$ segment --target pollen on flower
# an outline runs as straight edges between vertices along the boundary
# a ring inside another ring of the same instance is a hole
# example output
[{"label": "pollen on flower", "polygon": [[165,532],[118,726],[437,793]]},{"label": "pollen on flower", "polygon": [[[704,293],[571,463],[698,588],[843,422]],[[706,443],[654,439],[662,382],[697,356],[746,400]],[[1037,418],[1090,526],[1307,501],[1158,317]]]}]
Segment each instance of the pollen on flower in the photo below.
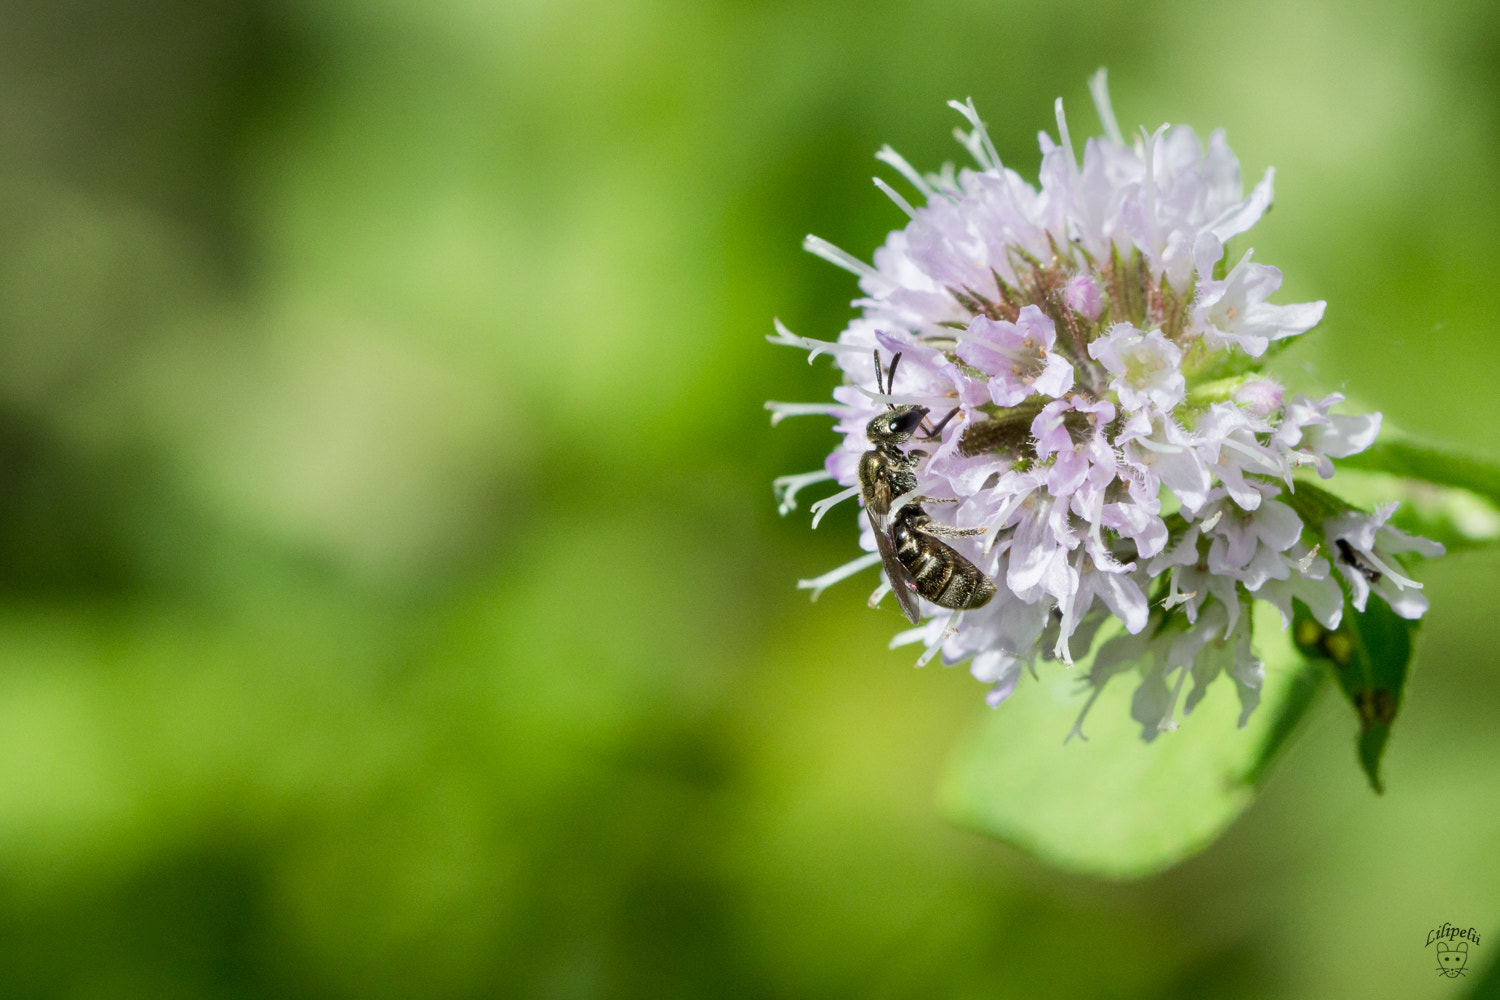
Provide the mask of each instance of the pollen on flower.
[{"label": "pollen on flower", "polygon": [[[861,558],[799,584],[814,592],[876,565],[886,574],[872,601],[895,591],[917,626],[897,636],[952,664],[968,660],[995,705],[1012,695],[1025,668],[1082,655],[1116,620],[1130,644],[1106,638],[1098,654],[1113,664],[1126,648],[1143,669],[1161,732],[1175,729],[1184,681],[1203,655],[1227,657],[1247,715],[1264,671],[1250,650],[1251,600],[1269,600],[1289,624],[1297,600],[1333,629],[1345,604],[1340,579],[1360,611],[1372,592],[1409,618],[1427,607],[1400,555],[1436,555],[1442,548],[1389,527],[1390,509],[1364,513],[1315,489],[1304,476],[1331,477],[1334,461],[1369,447],[1379,430],[1379,416],[1332,413],[1343,397],[1292,397],[1260,367],[1273,348],[1319,323],[1325,303],[1272,304],[1283,275],[1246,252],[1230,267],[1225,244],[1243,238],[1271,205],[1274,173],[1269,168],[1248,193],[1222,131],[1203,141],[1190,127],[1167,127],[1126,140],[1113,117],[1102,69],[1090,83],[1104,132],[1075,149],[1059,102],[1057,140],[1045,135],[1037,185],[1003,165],[972,102],[950,102],[969,123],[958,135],[977,166],[923,174],[887,146],[876,155],[898,175],[878,183],[905,219],[867,263],[813,236],[804,247],[859,278],[858,314],[834,341],[796,337],[778,322],[772,341],[830,357],[846,379],[829,403],[768,403],[773,422],[801,414],[833,417],[839,437],[823,472],[784,477],[776,482],[783,513],[794,508],[798,491],[830,478],[843,490],[811,506],[817,518],[839,500],[859,495],[865,509]],[[871,422],[891,408],[922,424],[898,441]],[[871,455],[898,472],[877,489],[859,471]],[[977,603],[944,588],[954,578],[994,587]]]}]

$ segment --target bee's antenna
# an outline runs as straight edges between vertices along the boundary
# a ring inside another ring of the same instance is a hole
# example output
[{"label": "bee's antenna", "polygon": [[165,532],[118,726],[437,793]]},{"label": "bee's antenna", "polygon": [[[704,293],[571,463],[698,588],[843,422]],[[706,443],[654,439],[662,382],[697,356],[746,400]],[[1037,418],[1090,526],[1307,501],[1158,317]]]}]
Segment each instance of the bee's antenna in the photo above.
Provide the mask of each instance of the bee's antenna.
[{"label": "bee's antenna", "polygon": [[[884,396],[893,394],[894,375],[902,353],[896,353],[888,370],[884,370],[879,358],[879,352],[878,347],[874,352],[875,369],[877,380],[877,391]],[[894,404],[888,401],[887,405],[888,409],[895,409]],[[882,383],[882,374],[884,374],[884,383]]]}]

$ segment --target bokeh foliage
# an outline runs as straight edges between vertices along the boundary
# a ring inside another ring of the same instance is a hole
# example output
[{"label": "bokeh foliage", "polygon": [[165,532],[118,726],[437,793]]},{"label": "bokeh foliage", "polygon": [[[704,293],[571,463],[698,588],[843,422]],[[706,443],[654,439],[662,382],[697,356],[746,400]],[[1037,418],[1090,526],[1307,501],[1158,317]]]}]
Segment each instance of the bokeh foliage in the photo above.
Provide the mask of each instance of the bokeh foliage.
[{"label": "bokeh foliage", "polygon": [[[1350,759],[1351,720],[1325,693],[1249,813],[1206,853],[1151,879],[1121,885],[1055,872],[1024,852],[945,826],[933,801],[948,746],[982,713],[980,685],[884,649],[898,618],[865,610],[863,582],[832,591],[811,609],[791,584],[850,557],[850,508],[814,532],[773,512],[771,477],[817,467],[831,439],[814,420],[767,430],[761,400],[824,398],[834,376],[762,341],[775,314],[802,335],[832,336],[846,320],[854,283],[796,248],[809,230],[865,256],[900,216],[868,183],[885,141],[922,167],[960,156],[944,100],[973,95],[1006,161],[1028,173],[1059,93],[1080,136],[1090,129],[1085,76],[1107,63],[1123,122],[1225,125],[1250,174],[1278,165],[1278,207],[1255,231],[1256,257],[1286,270],[1282,301],[1330,300],[1328,319],[1285,362],[1289,382],[1348,392],[1407,430],[1500,456],[1493,283],[1500,253],[1500,16],[1492,5],[888,3],[477,3],[23,0],[0,8],[0,995],[33,997],[908,996],[1452,996],[1469,984],[1437,978],[1424,937],[1445,920],[1500,934],[1500,695],[1492,643],[1496,563],[1477,553],[1423,567],[1433,608],[1383,768],[1387,795],[1371,796]],[[1077,826],[1100,822],[1080,796]]]}]

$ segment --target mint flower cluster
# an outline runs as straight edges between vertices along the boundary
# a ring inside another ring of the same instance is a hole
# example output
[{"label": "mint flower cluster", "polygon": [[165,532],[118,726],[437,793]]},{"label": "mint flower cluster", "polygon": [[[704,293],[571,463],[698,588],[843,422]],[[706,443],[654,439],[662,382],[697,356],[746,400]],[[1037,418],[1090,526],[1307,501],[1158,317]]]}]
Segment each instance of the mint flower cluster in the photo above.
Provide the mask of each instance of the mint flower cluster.
[{"label": "mint flower cluster", "polygon": [[[833,343],[795,336],[778,322],[772,341],[832,356],[846,377],[830,403],[768,403],[774,418],[813,413],[833,416],[841,439],[820,471],[778,479],[783,512],[795,507],[798,490],[829,479],[847,488],[813,505],[816,517],[859,493],[857,465],[871,445],[866,424],[892,404],[926,406],[939,432],[908,444],[921,451],[916,484],[935,521],[983,532],[947,542],[996,583],[998,593],[986,606],[955,612],[921,602],[928,619],[892,643],[918,642],[950,664],[967,660],[996,705],[1014,692],[1024,666],[1083,655],[1110,617],[1125,628],[1098,649],[1088,679],[1097,686],[1130,666],[1143,669],[1134,711],[1149,735],[1174,728],[1186,679],[1196,678],[1188,710],[1218,673],[1229,673],[1239,691],[1243,723],[1257,703],[1264,667],[1251,650],[1251,600],[1269,601],[1289,626],[1297,600],[1327,629],[1337,628],[1347,601],[1362,612],[1372,590],[1403,618],[1420,618],[1428,604],[1397,555],[1440,555],[1442,546],[1391,528],[1393,506],[1360,512],[1315,484],[1334,475],[1333,461],[1367,449],[1380,430],[1380,415],[1334,413],[1344,397],[1293,394],[1261,368],[1270,353],[1320,322],[1326,303],[1273,304],[1282,272],[1225,246],[1251,229],[1272,202],[1272,169],[1245,195],[1238,161],[1218,130],[1205,143],[1188,126],[1162,127],[1127,140],[1114,119],[1102,71],[1090,83],[1104,131],[1075,154],[1060,99],[1056,106],[1058,141],[1042,133],[1039,187],[1003,166],[971,102],[953,105],[971,125],[957,134],[978,167],[923,175],[888,147],[877,154],[916,191],[915,205],[882,179],[875,182],[911,219],[876,251],[872,266],[812,236],[805,247],[859,277],[858,315]],[[814,592],[882,562],[870,522],[861,518],[863,557],[803,585]],[[875,366],[900,354],[894,384],[879,392]],[[892,583],[886,579],[871,598],[878,603]]]}]

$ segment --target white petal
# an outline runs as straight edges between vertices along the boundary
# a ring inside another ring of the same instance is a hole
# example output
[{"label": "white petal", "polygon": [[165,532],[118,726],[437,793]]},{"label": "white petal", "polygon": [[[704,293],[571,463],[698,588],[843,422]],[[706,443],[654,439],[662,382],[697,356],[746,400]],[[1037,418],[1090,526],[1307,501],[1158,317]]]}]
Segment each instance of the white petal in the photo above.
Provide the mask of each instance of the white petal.
[{"label": "white petal", "polygon": [[1207,227],[1220,241],[1226,242],[1233,237],[1249,230],[1271,205],[1274,193],[1274,168],[1268,168],[1263,178],[1252,191],[1251,195],[1239,204],[1229,209]]}]

